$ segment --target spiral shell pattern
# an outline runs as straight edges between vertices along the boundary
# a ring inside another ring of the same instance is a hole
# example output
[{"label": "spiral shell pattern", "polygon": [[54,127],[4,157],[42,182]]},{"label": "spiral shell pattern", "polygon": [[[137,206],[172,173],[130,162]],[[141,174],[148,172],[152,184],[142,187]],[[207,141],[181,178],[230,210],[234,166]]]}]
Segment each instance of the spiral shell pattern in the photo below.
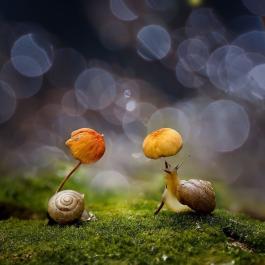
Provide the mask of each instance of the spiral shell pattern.
[{"label": "spiral shell pattern", "polygon": [[83,212],[85,207],[84,204],[84,195],[72,190],[65,190],[57,193],[53,195],[50,199],[48,203],[48,213],[51,218],[56,222],[60,224],[65,224],[70,223],[80,218]]},{"label": "spiral shell pattern", "polygon": [[216,205],[215,198],[215,193],[212,185],[211,182],[202,180],[195,179],[191,179],[187,181],[181,180],[180,184],[178,188],[179,200],[182,204],[189,206],[192,209],[197,212],[204,213],[210,213],[214,210]]}]

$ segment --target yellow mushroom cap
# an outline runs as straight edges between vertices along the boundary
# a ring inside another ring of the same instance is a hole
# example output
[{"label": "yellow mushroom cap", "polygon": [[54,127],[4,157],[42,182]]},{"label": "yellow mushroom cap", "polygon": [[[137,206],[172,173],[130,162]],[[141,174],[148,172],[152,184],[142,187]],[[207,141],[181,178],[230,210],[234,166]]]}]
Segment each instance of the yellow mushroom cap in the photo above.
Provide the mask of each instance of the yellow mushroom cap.
[{"label": "yellow mushroom cap", "polygon": [[169,128],[161,128],[148,134],[144,140],[143,145],[143,150],[146,157],[153,159],[157,159],[161,157],[165,157],[172,156],[178,153],[181,149],[183,145],[182,137],[181,136],[178,132],[173,129]]},{"label": "yellow mushroom cap", "polygon": [[96,131],[92,129],[88,128],[82,128],[77,130],[76,130],[71,133],[71,138],[69,139],[65,142],[66,146],[68,146],[74,158],[75,158],[85,164],[88,164],[93,163],[99,160],[103,155],[105,151],[105,145],[104,136]]}]

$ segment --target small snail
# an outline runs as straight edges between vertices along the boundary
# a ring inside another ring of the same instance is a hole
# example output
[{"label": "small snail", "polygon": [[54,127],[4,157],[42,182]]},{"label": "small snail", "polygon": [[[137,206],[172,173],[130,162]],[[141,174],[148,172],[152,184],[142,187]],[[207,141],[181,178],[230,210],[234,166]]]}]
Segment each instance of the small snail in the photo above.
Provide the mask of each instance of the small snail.
[{"label": "small snail", "polygon": [[92,213],[88,213],[85,209],[84,199],[84,195],[72,190],[67,190],[61,191],[63,187],[66,182],[80,166],[82,164],[89,164],[94,163],[100,159],[104,155],[105,149],[105,144],[104,135],[103,135],[92,129],[88,128],[81,128],[76,130],[71,133],[71,137],[65,143],[69,148],[74,158],[78,160],[77,164],[62,181],[57,189],[55,194],[51,197],[48,203],[48,213],[50,218],[57,223],[62,224],[67,224],[72,223],[78,220],[85,221],[96,220],[96,217]]},{"label": "small snail", "polygon": [[51,219],[60,224],[68,224],[80,219],[85,209],[84,199],[84,195],[72,190],[65,190],[54,194],[50,199],[48,203],[48,213]]},{"label": "small snail", "polygon": [[[175,167],[172,171],[169,164],[165,161],[165,170],[166,174],[165,179],[166,185],[160,205],[155,212],[157,215],[164,205],[164,204],[173,211],[178,211],[180,203],[188,206],[194,211],[207,214],[212,212],[215,207],[215,193],[211,183],[208,181],[193,179],[187,181],[178,179],[177,171],[180,166]],[[183,143],[181,135],[176,131],[170,128],[162,128],[152,132],[144,139],[143,146],[143,150],[146,157],[153,159],[159,159],[157,158],[172,156],[176,154],[181,150]]]}]

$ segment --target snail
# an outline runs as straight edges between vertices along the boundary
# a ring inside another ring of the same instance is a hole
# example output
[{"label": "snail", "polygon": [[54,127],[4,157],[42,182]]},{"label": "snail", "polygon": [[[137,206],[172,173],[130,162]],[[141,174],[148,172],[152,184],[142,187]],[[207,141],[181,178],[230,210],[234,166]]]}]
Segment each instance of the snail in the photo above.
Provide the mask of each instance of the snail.
[{"label": "snail", "polygon": [[203,180],[196,179],[184,180],[180,180],[177,174],[177,170],[178,170],[180,166],[175,167],[173,170],[170,170],[170,165],[165,161],[166,168],[164,171],[166,172],[165,181],[166,181],[166,185],[161,201],[160,205],[155,212],[157,215],[164,205],[164,204],[171,210],[177,212],[179,209],[179,203],[187,206],[193,210],[199,213],[208,214],[212,212],[215,208],[216,204],[215,199],[215,193],[211,182]]},{"label": "snail", "polygon": [[94,163],[100,159],[103,155],[105,151],[105,145],[104,136],[96,131],[92,129],[88,128],[82,128],[72,132],[70,139],[67,140],[65,144],[68,146],[74,158],[78,160],[77,164],[62,181],[58,187],[55,194],[51,197],[48,203],[48,214],[51,219],[55,222],[61,224],[67,224],[72,223],[76,221],[85,221],[96,220],[95,216],[85,210],[84,195],[72,190],[67,190],[61,191],[66,182],[80,166],[82,164],[89,164]]},{"label": "snail", "polygon": [[48,213],[51,219],[60,224],[68,224],[80,219],[82,215],[85,210],[84,195],[72,190],[65,190],[54,194],[50,199],[48,203]]},{"label": "snail", "polygon": [[[165,170],[166,174],[165,178],[166,186],[161,201],[160,206],[156,209],[155,214],[158,214],[165,204],[171,211],[178,211],[180,204],[185,205],[197,212],[207,214],[212,212],[215,208],[215,193],[212,184],[208,181],[195,179],[185,180],[180,180],[177,174],[177,170],[180,168],[180,164],[172,170],[170,165],[165,160]],[[183,143],[181,135],[176,131],[170,128],[162,128],[152,132],[144,139],[143,146],[143,150],[146,157],[153,159],[159,159],[157,158],[172,156],[176,154],[181,150]]]}]

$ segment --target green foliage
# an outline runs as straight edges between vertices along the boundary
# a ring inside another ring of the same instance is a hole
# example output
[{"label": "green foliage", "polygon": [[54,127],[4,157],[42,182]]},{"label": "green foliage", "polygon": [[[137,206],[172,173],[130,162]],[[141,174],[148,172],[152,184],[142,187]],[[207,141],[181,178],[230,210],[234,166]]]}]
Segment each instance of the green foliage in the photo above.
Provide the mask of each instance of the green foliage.
[{"label": "green foliage", "polygon": [[152,213],[155,201],[135,201],[130,203],[116,206],[111,210],[106,209],[102,206],[101,211],[96,212],[98,220],[80,225],[64,226],[47,226],[47,220],[32,220],[24,221],[16,219],[11,219],[0,222],[0,264],[249,264],[265,264],[265,223],[251,220],[243,216],[236,216],[223,210],[216,210],[214,214],[206,216],[189,213],[180,213],[176,214],[164,211],[155,218]]},{"label": "green foliage", "polygon": [[82,180],[76,182],[77,178],[67,183],[66,188],[75,189],[86,194],[87,206],[98,217],[97,221],[71,226],[47,225],[48,221],[45,217],[47,202],[61,180],[54,177],[43,176],[36,178],[26,178],[19,181],[12,179],[1,179],[0,202],[30,210],[38,215],[39,220],[23,220],[12,218],[0,222],[0,264],[121,264],[190,264],[194,265],[215,264],[239,265],[265,264],[265,223],[251,219],[243,215],[233,214],[225,210],[218,209],[211,215],[200,215],[190,212],[173,213],[163,209],[159,215],[154,216],[153,211],[159,200],[160,194],[149,191],[145,193],[136,191],[123,193],[101,193],[89,190]]}]

